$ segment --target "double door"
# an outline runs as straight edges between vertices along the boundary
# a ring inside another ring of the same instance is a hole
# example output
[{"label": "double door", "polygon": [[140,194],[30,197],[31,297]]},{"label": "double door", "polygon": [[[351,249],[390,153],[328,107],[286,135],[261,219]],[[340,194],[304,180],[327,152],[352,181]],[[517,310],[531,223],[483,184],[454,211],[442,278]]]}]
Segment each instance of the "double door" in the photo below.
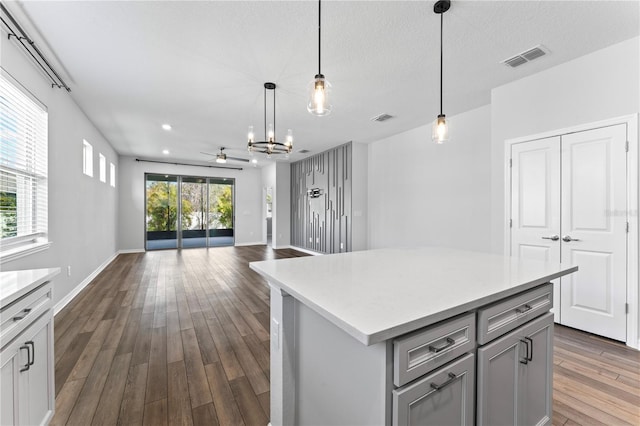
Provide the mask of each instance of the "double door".
[{"label": "double door", "polygon": [[627,222],[627,172],[626,123],[520,143],[511,144],[511,256],[574,264],[579,266],[578,272],[554,281],[554,304],[555,322],[622,341],[626,340]]}]

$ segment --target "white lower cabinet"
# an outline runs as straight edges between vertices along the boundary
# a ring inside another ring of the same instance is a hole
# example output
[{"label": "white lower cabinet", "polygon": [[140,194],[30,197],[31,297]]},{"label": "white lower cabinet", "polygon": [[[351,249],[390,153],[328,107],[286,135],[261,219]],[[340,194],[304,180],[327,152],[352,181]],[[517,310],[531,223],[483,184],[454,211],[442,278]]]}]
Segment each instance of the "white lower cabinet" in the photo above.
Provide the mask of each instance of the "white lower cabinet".
[{"label": "white lower cabinet", "polygon": [[0,352],[0,425],[37,425],[46,424],[50,421],[54,411],[53,320],[51,310],[47,310],[44,314],[31,324]]},{"label": "white lower cabinet", "polygon": [[467,355],[433,372],[425,377],[403,387],[393,390],[393,425],[474,425],[475,363],[475,358],[472,353]]},{"label": "white lower cabinet", "polygon": [[477,414],[477,424],[490,426],[499,425],[543,425],[551,423],[552,413],[553,333],[553,313],[548,313],[477,349],[477,379],[478,383]]}]

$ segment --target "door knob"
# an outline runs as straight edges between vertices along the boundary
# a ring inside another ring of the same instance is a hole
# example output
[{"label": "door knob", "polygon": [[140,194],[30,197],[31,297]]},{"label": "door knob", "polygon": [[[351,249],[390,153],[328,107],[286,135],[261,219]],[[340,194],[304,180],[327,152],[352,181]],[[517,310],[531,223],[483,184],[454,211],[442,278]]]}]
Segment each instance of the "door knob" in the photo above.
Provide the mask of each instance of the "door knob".
[{"label": "door knob", "polygon": [[553,235],[549,237],[540,237],[543,239],[548,239],[554,241],[556,241],[560,239],[561,238],[557,235]]},{"label": "door knob", "polygon": [[562,237],[562,239],[564,242],[579,241],[581,240],[573,238],[569,235],[566,235]]}]

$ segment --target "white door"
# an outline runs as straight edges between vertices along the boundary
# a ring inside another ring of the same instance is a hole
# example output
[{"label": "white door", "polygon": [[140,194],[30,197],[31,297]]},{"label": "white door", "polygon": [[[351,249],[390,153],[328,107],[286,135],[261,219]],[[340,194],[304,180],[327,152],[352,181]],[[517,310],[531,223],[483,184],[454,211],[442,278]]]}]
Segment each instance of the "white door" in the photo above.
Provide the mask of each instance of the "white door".
[{"label": "white door", "polygon": [[626,124],[611,126],[562,136],[562,191],[561,256],[562,262],[577,264],[580,271],[562,278],[561,291],[561,323],[573,327],[622,341],[626,341],[626,247],[627,241],[626,222]]},{"label": "white door", "polygon": [[[511,145],[511,152],[511,221],[511,255],[528,259],[560,262],[560,137],[552,137]],[[560,291],[559,280],[554,280],[554,311],[556,323],[560,320],[559,315]]]}]

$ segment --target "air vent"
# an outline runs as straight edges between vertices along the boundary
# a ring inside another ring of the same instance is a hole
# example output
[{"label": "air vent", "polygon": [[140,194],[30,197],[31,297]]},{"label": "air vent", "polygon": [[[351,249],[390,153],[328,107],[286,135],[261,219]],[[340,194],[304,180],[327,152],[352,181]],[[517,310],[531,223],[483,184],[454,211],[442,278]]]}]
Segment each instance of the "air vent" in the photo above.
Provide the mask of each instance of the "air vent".
[{"label": "air vent", "polygon": [[305,154],[310,152],[310,150],[306,149],[302,149],[298,151],[298,153]]},{"label": "air vent", "polygon": [[540,57],[546,55],[548,51],[544,49],[542,45],[539,45],[512,57],[501,62],[510,67],[515,68]]},{"label": "air vent", "polygon": [[370,119],[373,121],[382,122],[383,122],[392,118],[394,118],[394,116],[384,113],[382,114],[381,114]]}]

